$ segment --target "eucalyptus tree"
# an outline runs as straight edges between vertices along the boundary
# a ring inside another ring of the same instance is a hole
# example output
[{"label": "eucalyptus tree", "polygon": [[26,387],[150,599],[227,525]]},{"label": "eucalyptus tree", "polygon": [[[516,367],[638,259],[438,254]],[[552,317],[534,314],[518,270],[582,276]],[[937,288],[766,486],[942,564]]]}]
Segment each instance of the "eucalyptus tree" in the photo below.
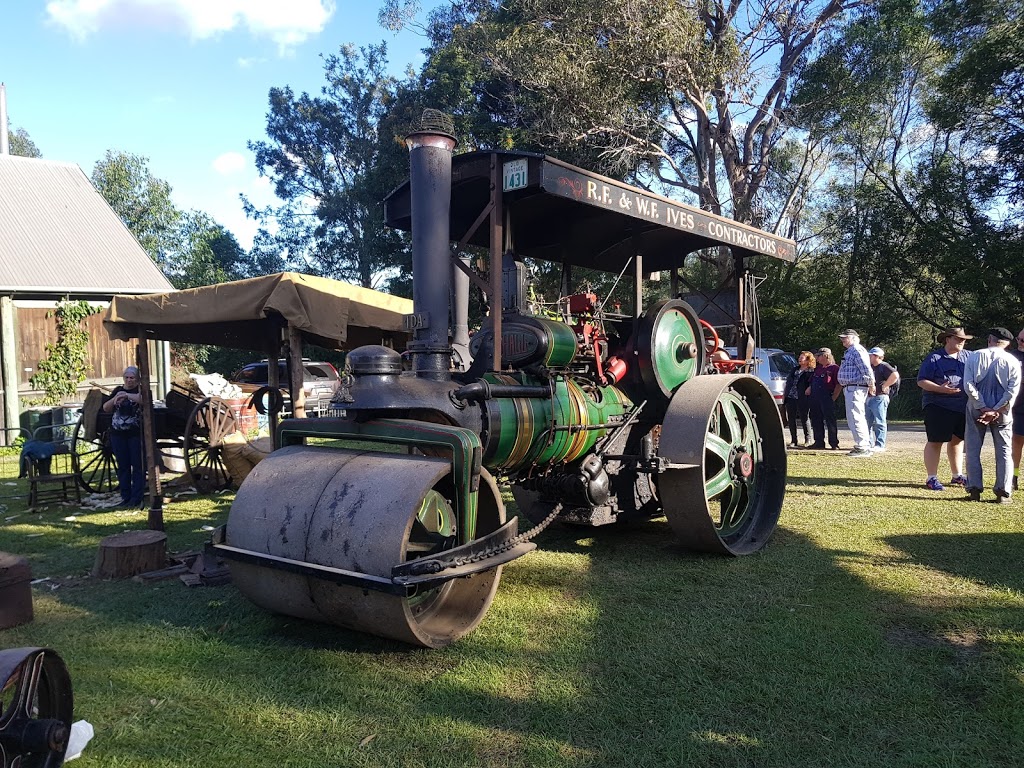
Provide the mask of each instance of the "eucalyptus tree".
[{"label": "eucalyptus tree", "polygon": [[[811,55],[818,36],[848,12],[863,5],[861,0],[770,0],[766,2],[695,0],[454,0],[431,16],[427,86],[438,84],[429,76],[454,65],[460,67],[471,102],[451,105],[465,111],[482,110],[489,119],[477,122],[487,143],[511,136],[570,157],[597,156],[603,170],[617,176],[630,176],[695,200],[702,208],[747,222],[786,228],[785,212],[766,213],[757,203],[770,172],[772,156],[791,128],[788,113],[793,84]],[[401,22],[410,4],[392,2],[384,10],[391,23]]]},{"label": "eucalyptus tree", "polygon": [[109,149],[100,161],[94,166],[91,177],[94,186],[124,223],[157,265],[166,273],[176,248],[176,238],[183,214],[171,201],[171,185],[150,173],[148,157]]},{"label": "eucalyptus tree", "polygon": [[42,154],[37,145],[35,144],[26,130],[21,128],[8,131],[10,155],[34,158],[41,158]]},{"label": "eucalyptus tree", "polygon": [[403,148],[387,125],[388,110],[394,105],[399,82],[387,72],[386,45],[358,49],[348,44],[324,59],[325,83],[319,96],[297,95],[287,86],[270,89],[266,140],[250,142],[259,171],[270,178],[281,204],[258,210],[250,205],[248,211],[262,224],[255,251],[260,262],[276,261],[313,274],[345,279],[366,287],[377,287],[395,274],[395,257],[403,248],[401,235],[383,226],[382,198],[404,177],[406,163]]}]

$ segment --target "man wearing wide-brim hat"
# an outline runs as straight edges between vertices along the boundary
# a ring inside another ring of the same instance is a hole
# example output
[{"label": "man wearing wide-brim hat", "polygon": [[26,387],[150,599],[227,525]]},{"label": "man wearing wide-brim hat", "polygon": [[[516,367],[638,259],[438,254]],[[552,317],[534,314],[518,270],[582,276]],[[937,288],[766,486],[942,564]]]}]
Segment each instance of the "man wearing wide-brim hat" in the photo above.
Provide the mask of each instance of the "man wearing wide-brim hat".
[{"label": "man wearing wide-brim hat", "polygon": [[984,485],[981,451],[987,434],[992,434],[996,460],[996,476],[993,488],[997,502],[1009,502],[1011,498],[1012,468],[1011,444],[1012,440],[1012,418],[1010,412],[1020,389],[1021,370],[1015,358],[1006,351],[1015,336],[1004,327],[994,327],[988,331],[988,346],[971,354],[965,366],[964,388],[968,396],[965,439],[968,483],[968,496],[971,501],[979,501]]},{"label": "man wearing wide-brim hat", "polygon": [[937,341],[941,346],[930,353],[923,362],[918,373],[918,386],[923,390],[922,399],[927,440],[924,450],[924,461],[927,474],[926,488],[942,492],[945,488],[938,478],[938,466],[943,444],[947,446],[946,451],[952,477],[949,484],[966,487],[967,480],[962,471],[967,396],[963,389],[963,377],[969,353],[964,348],[965,342],[973,338],[961,327],[948,327],[938,334]]}]

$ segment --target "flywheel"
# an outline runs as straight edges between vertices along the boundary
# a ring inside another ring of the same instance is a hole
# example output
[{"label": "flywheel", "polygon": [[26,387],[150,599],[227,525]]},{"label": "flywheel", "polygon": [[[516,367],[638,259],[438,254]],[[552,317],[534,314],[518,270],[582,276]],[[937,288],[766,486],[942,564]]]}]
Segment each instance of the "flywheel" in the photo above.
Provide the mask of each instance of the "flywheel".
[{"label": "flywheel", "polygon": [[638,364],[644,385],[651,394],[658,394],[668,399],[680,385],[692,379],[704,370],[705,362],[705,344],[699,318],[696,313],[686,302],[676,299],[669,299],[657,303],[648,308],[640,320],[637,339]]}]

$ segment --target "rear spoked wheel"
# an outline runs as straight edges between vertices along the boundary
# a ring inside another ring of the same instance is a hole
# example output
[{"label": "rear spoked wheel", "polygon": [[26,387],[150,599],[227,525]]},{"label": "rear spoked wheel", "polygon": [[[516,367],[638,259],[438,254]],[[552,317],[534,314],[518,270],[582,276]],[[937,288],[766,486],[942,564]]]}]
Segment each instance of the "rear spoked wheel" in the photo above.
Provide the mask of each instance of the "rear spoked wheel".
[{"label": "rear spoked wheel", "polygon": [[187,421],[184,437],[184,444],[187,473],[193,486],[201,493],[211,493],[228,488],[232,479],[222,455],[224,437],[238,430],[237,420],[231,408],[218,399],[205,398],[196,405]]},{"label": "rear spoked wheel", "polygon": [[699,550],[737,555],[758,551],[764,546],[776,527],[785,494],[786,456],[782,424],[770,392],[757,378],[745,375],[701,376],[681,386],[668,406],[657,452],[669,465],[658,477],[658,490],[667,519],[686,546]]}]

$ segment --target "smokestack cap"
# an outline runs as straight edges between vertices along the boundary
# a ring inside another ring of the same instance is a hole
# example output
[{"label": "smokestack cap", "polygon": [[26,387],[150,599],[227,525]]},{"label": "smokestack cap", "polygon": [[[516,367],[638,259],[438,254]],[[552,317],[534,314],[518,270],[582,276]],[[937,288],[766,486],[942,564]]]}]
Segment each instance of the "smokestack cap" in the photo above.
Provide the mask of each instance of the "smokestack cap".
[{"label": "smokestack cap", "polygon": [[406,143],[411,148],[428,142],[426,137],[440,137],[449,141],[452,148],[456,142],[454,123],[452,117],[446,113],[439,110],[429,108],[424,110],[421,116],[419,125],[406,137]]}]

